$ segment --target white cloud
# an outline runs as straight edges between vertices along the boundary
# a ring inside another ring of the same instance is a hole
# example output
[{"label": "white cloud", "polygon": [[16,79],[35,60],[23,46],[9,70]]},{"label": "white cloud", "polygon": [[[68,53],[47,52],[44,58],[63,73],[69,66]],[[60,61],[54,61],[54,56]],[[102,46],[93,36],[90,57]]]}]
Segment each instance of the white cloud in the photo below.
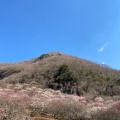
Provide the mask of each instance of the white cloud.
[{"label": "white cloud", "polygon": [[109,43],[106,43],[102,45],[98,51],[100,52],[104,52],[102,51],[106,48],[104,47],[107,47]]},{"label": "white cloud", "polygon": [[102,52],[103,51],[105,47],[104,46],[100,46],[102,47],[97,51]]},{"label": "white cloud", "polygon": [[103,66],[105,63],[106,62],[102,62]]}]

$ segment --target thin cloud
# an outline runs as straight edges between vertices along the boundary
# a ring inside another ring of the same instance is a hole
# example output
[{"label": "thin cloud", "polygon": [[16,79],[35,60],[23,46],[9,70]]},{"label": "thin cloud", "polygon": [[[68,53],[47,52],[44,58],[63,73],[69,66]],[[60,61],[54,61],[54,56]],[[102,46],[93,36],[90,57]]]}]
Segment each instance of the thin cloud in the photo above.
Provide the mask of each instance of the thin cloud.
[{"label": "thin cloud", "polygon": [[102,62],[103,66],[105,63],[106,62]]},{"label": "thin cloud", "polygon": [[105,48],[106,47],[107,47],[109,43],[105,43],[107,44],[103,44],[98,51],[101,52],[103,52]]},{"label": "thin cloud", "polygon": [[105,47],[103,46],[97,51],[102,52],[103,52],[103,51]]}]

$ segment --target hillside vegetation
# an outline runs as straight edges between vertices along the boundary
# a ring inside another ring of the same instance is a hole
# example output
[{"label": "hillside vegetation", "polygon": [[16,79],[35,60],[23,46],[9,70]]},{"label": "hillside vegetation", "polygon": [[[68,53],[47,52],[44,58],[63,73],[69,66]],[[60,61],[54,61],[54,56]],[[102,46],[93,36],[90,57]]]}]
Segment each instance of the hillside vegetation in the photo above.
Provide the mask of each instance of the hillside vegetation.
[{"label": "hillside vegetation", "polygon": [[0,64],[0,120],[119,120],[120,118],[120,71],[111,68],[107,66],[94,63],[83,59],[68,55],[63,54],[56,52],[52,52],[50,53],[44,54],[32,60],[15,63]]},{"label": "hillside vegetation", "polygon": [[24,83],[28,84],[33,85],[40,88],[50,88],[55,90],[59,90],[64,93],[71,94],[76,94],[80,96],[83,95],[90,93],[88,94],[94,94],[95,96],[100,95],[105,95],[109,96],[120,95],[120,71],[118,70],[113,69],[107,66],[94,63],[83,59],[68,55],[59,53],[57,52],[52,52],[50,53],[44,54],[37,58],[27,61],[16,63],[11,64],[11,63],[4,64],[0,64],[0,85],[4,85],[8,83],[13,84],[18,84],[16,83],[24,84]]}]

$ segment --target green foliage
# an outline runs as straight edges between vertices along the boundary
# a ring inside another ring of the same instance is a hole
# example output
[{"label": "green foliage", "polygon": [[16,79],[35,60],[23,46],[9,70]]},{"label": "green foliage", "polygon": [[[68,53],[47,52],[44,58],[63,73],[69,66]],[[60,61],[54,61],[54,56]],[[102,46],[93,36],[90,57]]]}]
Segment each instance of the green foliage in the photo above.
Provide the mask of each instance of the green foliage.
[{"label": "green foliage", "polygon": [[77,80],[72,71],[70,71],[69,66],[67,64],[63,64],[59,69],[57,72],[57,74],[55,76],[55,82],[56,82],[60,83],[73,81],[76,82]]},{"label": "green foliage", "polygon": [[120,80],[119,78],[116,82],[117,85],[120,85]]},{"label": "green foliage", "polygon": [[67,64],[64,64],[60,66],[57,71],[55,75],[54,76],[54,80],[51,82],[49,82],[48,87],[53,89],[56,90],[60,90],[62,92],[70,94],[78,94],[80,95],[81,93],[78,89],[78,80],[75,76],[73,72],[73,70],[72,72]]}]

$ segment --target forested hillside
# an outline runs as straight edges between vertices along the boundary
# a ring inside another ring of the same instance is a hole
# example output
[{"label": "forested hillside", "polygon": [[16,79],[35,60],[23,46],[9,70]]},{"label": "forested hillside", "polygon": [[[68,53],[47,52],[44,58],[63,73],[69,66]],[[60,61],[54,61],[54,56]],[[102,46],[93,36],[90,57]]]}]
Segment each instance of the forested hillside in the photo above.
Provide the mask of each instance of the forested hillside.
[{"label": "forested hillside", "polygon": [[5,64],[0,64],[0,84],[5,84],[10,83],[15,84],[19,83],[21,84],[25,83],[30,84],[36,86],[40,88],[51,88],[55,90],[59,90],[62,92],[70,94],[76,94],[80,96],[85,94],[88,93],[96,95],[105,95],[110,96],[119,95],[120,93],[120,71],[118,70],[113,69],[105,65],[99,64],[86,60],[72,56],[64,54],[62,54],[58,52],[50,52],[52,53],[48,53],[41,55],[41,56],[31,60],[17,63],[9,64],[11,63]]}]

